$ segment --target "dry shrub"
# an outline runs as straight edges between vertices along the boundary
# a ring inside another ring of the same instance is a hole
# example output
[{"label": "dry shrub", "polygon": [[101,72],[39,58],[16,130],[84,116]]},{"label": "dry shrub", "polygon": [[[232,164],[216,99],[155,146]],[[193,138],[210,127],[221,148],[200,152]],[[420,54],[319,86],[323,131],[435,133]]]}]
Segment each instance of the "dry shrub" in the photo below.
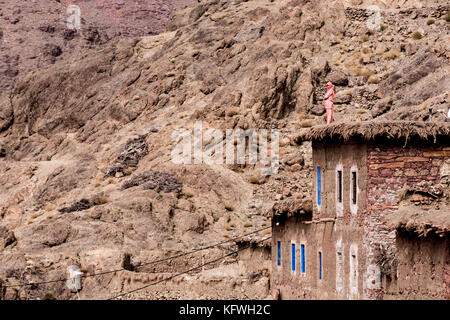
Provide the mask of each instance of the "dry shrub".
[{"label": "dry shrub", "polygon": [[236,109],[232,109],[227,112],[227,116],[232,117],[239,114],[239,111]]},{"label": "dry shrub", "polygon": [[92,206],[102,205],[108,203],[109,200],[108,197],[102,195],[100,196],[95,196],[89,200],[89,202],[91,205]]},{"label": "dry shrub", "polygon": [[391,49],[383,55],[383,60],[393,60],[397,58],[401,55],[401,52],[399,50],[395,49]]},{"label": "dry shrub", "polygon": [[444,19],[446,22],[450,22],[450,10],[444,17]]},{"label": "dry shrub", "polygon": [[421,32],[417,31],[416,31],[412,34],[412,38],[416,40],[419,40],[423,38],[423,36]]},{"label": "dry shrub", "polygon": [[315,125],[315,121],[311,120],[303,120],[300,124],[301,127],[304,128],[313,127]]},{"label": "dry shrub", "polygon": [[42,300],[56,300],[56,299],[53,293],[51,292],[46,292],[41,299]]},{"label": "dry shrub", "polygon": [[252,222],[248,221],[244,223],[244,227],[247,228],[252,226],[253,225]]},{"label": "dry shrub", "polygon": [[363,67],[353,67],[349,70],[356,76],[358,76],[369,77],[375,73],[371,70],[367,68]]},{"label": "dry shrub", "polygon": [[132,174],[133,170],[132,168],[128,167],[124,169],[123,170],[123,174],[126,176],[128,176]]},{"label": "dry shrub", "polygon": [[368,78],[368,82],[371,84],[378,84],[381,80],[381,78],[377,75],[372,75]]},{"label": "dry shrub", "polygon": [[251,176],[250,178],[249,176],[249,182],[252,184],[260,184],[260,180],[259,178],[255,176]]},{"label": "dry shrub", "polygon": [[426,23],[427,25],[431,25],[435,23],[435,20],[433,19],[428,19]]}]

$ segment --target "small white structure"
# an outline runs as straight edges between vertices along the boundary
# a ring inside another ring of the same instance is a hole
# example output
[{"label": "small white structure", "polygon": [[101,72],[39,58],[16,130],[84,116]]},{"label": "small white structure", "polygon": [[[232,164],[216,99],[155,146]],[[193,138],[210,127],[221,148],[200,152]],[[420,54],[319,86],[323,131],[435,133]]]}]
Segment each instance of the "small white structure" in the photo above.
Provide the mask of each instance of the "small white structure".
[{"label": "small white structure", "polygon": [[67,268],[67,272],[69,273],[69,276],[66,282],[67,287],[72,291],[70,292],[77,292],[82,289],[81,284],[81,276],[83,273],[81,272],[79,267],[75,265],[72,265]]}]

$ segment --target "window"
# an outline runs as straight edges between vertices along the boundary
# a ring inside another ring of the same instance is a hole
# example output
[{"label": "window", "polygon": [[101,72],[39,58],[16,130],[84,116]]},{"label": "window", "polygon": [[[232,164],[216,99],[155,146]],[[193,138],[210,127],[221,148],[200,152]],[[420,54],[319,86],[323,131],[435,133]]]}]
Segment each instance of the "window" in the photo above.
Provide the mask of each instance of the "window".
[{"label": "window", "polygon": [[355,205],[357,202],[357,173],[356,171],[352,171],[352,203]]},{"label": "window", "polygon": [[296,263],[295,258],[295,243],[292,243],[291,246],[291,270],[294,271],[296,270],[295,261]]},{"label": "window", "polygon": [[350,288],[350,292],[353,297],[356,297],[358,294],[358,248],[357,244],[353,243],[350,247],[350,269],[349,278]]},{"label": "window", "polygon": [[281,266],[281,242],[279,241],[277,241],[277,266]]},{"label": "window", "polygon": [[[344,287],[344,260],[342,251],[337,251],[336,254],[336,289],[338,293],[342,294]],[[341,250],[341,248],[338,249]]]},{"label": "window", "polygon": [[337,170],[337,201],[340,203],[342,203],[343,197],[343,187],[342,182],[343,184],[342,174],[342,170]]},{"label": "window", "polygon": [[318,256],[319,254],[319,280],[323,279],[322,278],[322,252],[319,251]]},{"label": "window", "polygon": [[317,204],[320,205],[321,205],[321,168],[319,165],[317,168]]},{"label": "window", "polygon": [[305,245],[303,244],[301,244],[301,273],[304,274],[306,273],[306,269],[305,252]]},{"label": "window", "polygon": [[351,259],[352,257],[352,269],[353,269],[351,273],[352,278],[352,282],[354,286],[357,284],[357,271],[355,267],[357,263],[357,261],[356,254],[352,254]]}]

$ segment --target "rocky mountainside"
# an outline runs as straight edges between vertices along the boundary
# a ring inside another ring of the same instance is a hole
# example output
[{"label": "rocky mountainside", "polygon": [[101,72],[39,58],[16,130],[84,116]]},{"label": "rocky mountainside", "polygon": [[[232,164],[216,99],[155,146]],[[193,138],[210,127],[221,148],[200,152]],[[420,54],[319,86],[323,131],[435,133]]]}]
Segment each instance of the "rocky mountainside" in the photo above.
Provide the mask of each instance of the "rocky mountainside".
[{"label": "rocky mountainside", "polygon": [[[0,260],[0,279],[6,284],[57,279],[65,276],[67,265],[80,265],[87,274],[120,268],[127,256],[133,265],[187,251],[203,244],[227,239],[270,225],[269,215],[274,204],[304,204],[310,193],[311,150],[307,143],[300,148],[291,144],[290,137],[300,128],[323,122],[322,98],[327,80],[336,84],[336,121],[353,121],[377,118],[427,119],[430,106],[437,122],[449,106],[449,6],[441,1],[380,1],[381,25],[375,30],[367,28],[368,13],[365,1],[251,0],[209,0],[178,10],[164,33],[138,38],[114,38],[94,50],[81,53],[29,73],[11,90],[0,95],[0,173],[3,183],[0,187]],[[262,164],[225,165],[211,164],[179,165],[170,160],[176,142],[171,137],[175,130],[193,128],[195,121],[202,121],[203,129],[278,129],[280,133],[280,167],[276,175],[261,176]],[[148,289],[127,298],[263,298],[268,294],[268,271],[266,264],[249,274],[232,258],[209,267],[205,271]],[[105,298],[199,264],[199,255],[162,265],[84,279],[81,298]],[[61,283],[42,286],[3,290],[5,298],[40,298],[49,290],[58,298],[77,298]],[[215,259],[231,248],[227,246],[205,252],[205,259]]]},{"label": "rocky mountainside", "polygon": [[[37,0],[30,1],[0,0],[0,92],[10,88],[20,79],[30,71],[50,65],[62,60],[72,55],[78,55],[90,48],[96,48],[100,47],[110,40],[119,37],[144,36],[150,34],[157,34],[164,31],[175,9],[180,8],[196,0],[174,0],[170,1],[156,0],[125,1],[113,0],[90,1],[84,0],[71,1],[65,0]],[[76,5],[80,8],[82,29],[78,30],[67,29],[67,20],[72,13],[66,11],[70,5]]]}]

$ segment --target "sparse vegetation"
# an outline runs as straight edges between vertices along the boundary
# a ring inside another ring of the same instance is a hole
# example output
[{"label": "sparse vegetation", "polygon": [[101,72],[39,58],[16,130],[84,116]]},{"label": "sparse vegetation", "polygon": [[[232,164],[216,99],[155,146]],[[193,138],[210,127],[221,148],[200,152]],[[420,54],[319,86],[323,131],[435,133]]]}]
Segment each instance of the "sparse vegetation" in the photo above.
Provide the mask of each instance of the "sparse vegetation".
[{"label": "sparse vegetation", "polygon": [[435,23],[435,20],[433,19],[428,19],[426,23],[427,25],[431,25]]},{"label": "sparse vegetation", "polygon": [[107,196],[99,195],[101,196],[95,196],[89,200],[90,205],[93,206],[101,205],[105,204],[109,202],[109,200]]},{"label": "sparse vegetation", "polygon": [[238,110],[236,109],[232,109],[228,111],[227,114],[228,117],[232,117],[239,114]]},{"label": "sparse vegetation", "polygon": [[380,31],[383,31],[387,29],[387,26],[383,24],[380,26]]},{"label": "sparse vegetation", "polygon": [[377,75],[371,75],[368,79],[368,83],[373,84],[378,84],[381,80],[381,78]]},{"label": "sparse vegetation", "polygon": [[446,22],[450,22],[450,10],[444,17],[444,19]]},{"label": "sparse vegetation", "polygon": [[365,34],[361,36],[360,39],[361,42],[367,42],[369,40],[369,36]]},{"label": "sparse vegetation", "polygon": [[260,180],[259,178],[255,176],[251,176],[249,179],[249,182],[252,184],[260,184]]},{"label": "sparse vegetation", "polygon": [[244,223],[244,227],[247,228],[252,226],[253,224],[249,221],[248,221]]},{"label": "sparse vegetation", "polygon": [[423,36],[421,32],[417,31],[416,31],[412,34],[412,38],[416,40],[419,40],[423,38]]},{"label": "sparse vegetation", "polygon": [[56,299],[53,293],[51,292],[46,292],[43,296],[41,300],[56,300]]},{"label": "sparse vegetation", "polygon": [[391,49],[383,55],[383,60],[393,60],[397,58],[401,55],[401,52],[399,50],[395,49]]},{"label": "sparse vegetation", "polygon": [[127,176],[131,175],[133,171],[133,169],[129,167],[128,167],[124,169],[123,172],[124,175]]},{"label": "sparse vegetation", "polygon": [[194,195],[191,191],[187,191],[183,194],[187,197],[185,198],[190,198],[194,197]]},{"label": "sparse vegetation", "polygon": [[311,127],[315,125],[315,121],[311,120],[303,120],[300,124],[301,127],[304,128]]},{"label": "sparse vegetation", "polygon": [[363,67],[354,67],[349,70],[356,76],[370,77],[370,76],[375,73],[371,70],[367,68]]}]

